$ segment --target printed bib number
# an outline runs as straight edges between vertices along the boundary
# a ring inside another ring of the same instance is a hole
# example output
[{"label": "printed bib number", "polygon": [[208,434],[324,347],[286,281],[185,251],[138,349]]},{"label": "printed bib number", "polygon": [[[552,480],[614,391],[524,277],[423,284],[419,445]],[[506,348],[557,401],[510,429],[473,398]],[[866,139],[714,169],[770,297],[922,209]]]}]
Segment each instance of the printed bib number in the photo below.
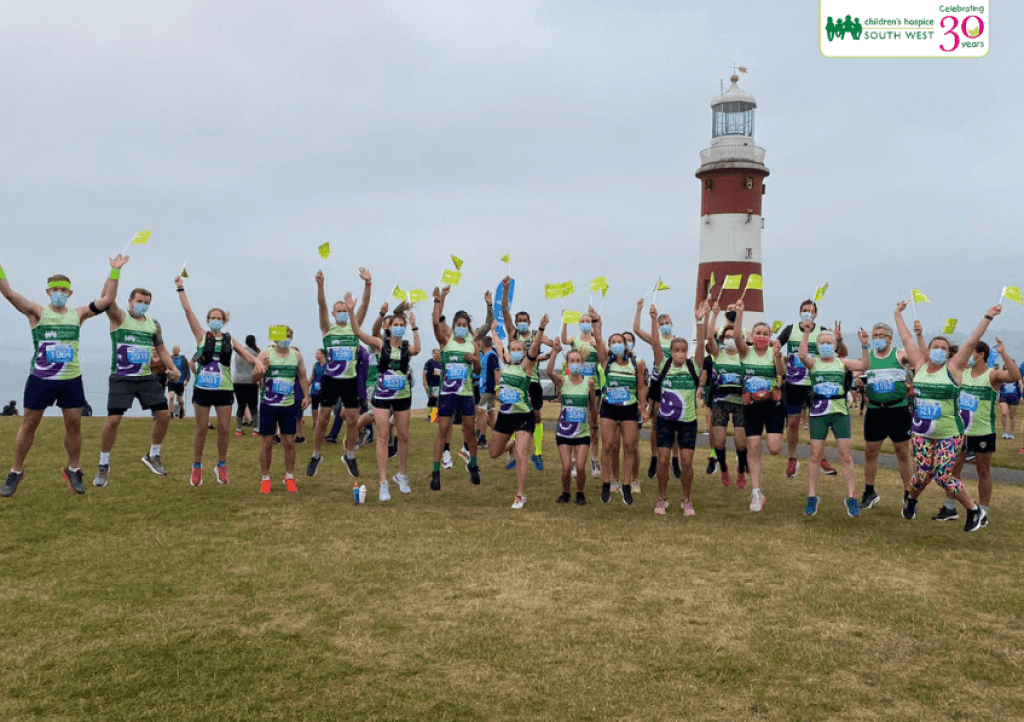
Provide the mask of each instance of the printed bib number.
[{"label": "printed bib number", "polygon": [[756,394],[770,391],[770,382],[764,378],[758,377],[747,377],[745,385],[747,393]]},{"label": "printed bib number", "polygon": [[65,344],[55,344],[46,348],[46,360],[50,363],[70,363],[74,357],[74,348]]},{"label": "printed bib number", "polygon": [[292,379],[278,378],[273,378],[271,381],[271,390],[275,395],[286,396],[292,394],[294,387],[294,382]]},{"label": "printed bib number", "polygon": [[740,385],[740,375],[736,373],[727,372],[720,375],[720,385],[725,386],[736,386]]},{"label": "printed bib number", "polygon": [[797,354],[790,355],[790,365],[794,368],[798,369],[802,369],[806,368],[805,366]]},{"label": "printed bib number", "polygon": [[941,403],[937,401],[928,400],[917,398],[915,407],[916,413],[919,419],[932,421],[940,419],[942,415]]},{"label": "printed bib number", "polygon": [[319,396],[321,392],[322,385],[322,381],[315,381],[311,387],[311,396]]},{"label": "printed bib number", "polygon": [[204,389],[217,389],[220,387],[221,379],[221,373],[202,371],[197,375],[197,387]]},{"label": "printed bib number", "polygon": [[353,360],[353,348],[348,346],[337,346],[330,349],[330,360],[336,362],[349,362]]},{"label": "printed bib number", "polygon": [[142,365],[148,363],[150,360],[150,351],[148,347],[132,346],[127,346],[127,360],[132,364]]},{"label": "printed bib number", "polygon": [[959,399],[959,405],[961,409],[972,412],[977,412],[979,405],[979,397],[975,395],[965,392],[961,392]]},{"label": "printed bib number", "polygon": [[505,405],[514,405],[519,403],[520,399],[520,392],[517,388],[502,387],[499,392],[498,397],[500,402]]},{"label": "printed bib number", "polygon": [[383,378],[382,385],[384,389],[395,391],[403,390],[406,386],[406,378],[401,375],[388,375]]},{"label": "printed bib number", "polygon": [[571,423],[584,423],[587,419],[587,410],[582,407],[570,407],[564,407],[565,416],[565,420]]},{"label": "printed bib number", "polygon": [[816,396],[827,398],[837,398],[841,396],[841,388],[839,384],[828,382],[814,384],[814,392]]},{"label": "printed bib number", "polygon": [[452,381],[462,381],[468,378],[469,374],[469,369],[468,365],[462,364],[448,365],[445,370],[446,379]]},{"label": "printed bib number", "polygon": [[623,405],[627,404],[630,398],[630,393],[628,387],[611,387],[607,389],[606,396],[608,403],[618,405]]},{"label": "printed bib number", "polygon": [[871,382],[871,387],[874,392],[878,394],[886,394],[895,392],[895,383],[892,379],[876,379]]}]

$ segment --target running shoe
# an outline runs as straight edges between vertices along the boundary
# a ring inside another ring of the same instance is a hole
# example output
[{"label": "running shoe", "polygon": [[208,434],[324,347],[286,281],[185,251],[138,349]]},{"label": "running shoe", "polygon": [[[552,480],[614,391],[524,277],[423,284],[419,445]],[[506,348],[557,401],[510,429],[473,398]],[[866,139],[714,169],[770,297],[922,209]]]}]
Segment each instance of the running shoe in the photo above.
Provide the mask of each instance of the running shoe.
[{"label": "running shoe", "polygon": [[280,435],[275,433],[273,436],[273,444],[276,445],[280,445],[282,442]]},{"label": "running shoe", "polygon": [[902,511],[902,517],[906,520],[913,520],[916,515],[916,508],[918,500],[911,497],[908,497]]},{"label": "running shoe", "polygon": [[298,491],[295,478],[292,476],[286,476],[284,480],[286,487],[287,492],[291,493],[295,493]]},{"label": "running shoe", "polygon": [[860,516],[860,509],[857,501],[855,497],[846,497],[844,502],[846,510],[849,516],[856,518]]},{"label": "running shoe", "polygon": [[577,470],[575,457],[572,461],[571,466],[571,478],[576,479],[578,474]]},{"label": "running shoe", "polygon": [[654,479],[657,473],[658,462],[658,458],[656,456],[652,456],[650,460],[649,467],[647,473],[648,479]]},{"label": "running shoe", "polygon": [[708,457],[708,462],[706,470],[706,474],[710,475],[716,472],[717,466],[717,459],[713,456]]},{"label": "running shoe", "polygon": [[197,467],[193,466],[191,470],[190,479],[190,485],[194,487],[198,487],[202,485],[203,481],[202,474],[202,467]]},{"label": "running shoe", "polygon": [[216,468],[216,478],[218,483],[224,485],[229,484],[228,470],[226,464],[219,464]]},{"label": "running shoe", "polygon": [[470,453],[467,447],[464,444],[460,449],[458,453],[464,462],[464,463],[468,464],[471,458]]},{"label": "running shoe", "polygon": [[681,507],[683,510],[684,517],[694,517],[696,513],[691,501],[688,499],[684,499],[681,503]]},{"label": "running shoe", "polygon": [[350,476],[355,477],[359,477],[360,474],[356,458],[345,455],[343,458],[347,470]]},{"label": "running shoe", "polygon": [[236,429],[235,436],[237,437],[241,437],[243,434],[242,430],[240,429]]},{"label": "running shoe", "polygon": [[807,500],[804,511],[806,516],[812,516],[816,515],[818,506],[819,498],[817,497],[808,497]]},{"label": "running shoe", "polygon": [[331,444],[336,444],[338,443],[337,438],[338,437],[332,436],[326,436],[324,440],[326,443]]},{"label": "running shoe", "polygon": [[25,476],[24,470],[19,472],[10,471],[6,478],[5,482],[0,489],[0,497],[11,497],[16,491],[20,482],[24,480]]},{"label": "running shoe", "polygon": [[741,472],[737,474],[736,484],[738,489],[745,490],[747,483],[747,478],[746,473]]},{"label": "running shoe", "polygon": [[513,457],[509,456],[509,460],[506,466],[506,470],[512,470],[516,468],[517,462]]},{"label": "running shoe", "polygon": [[368,444],[370,439],[371,431],[369,425],[360,430],[357,437],[357,448],[364,446]]},{"label": "running shoe", "polygon": [[436,491],[441,491],[441,477],[439,471],[433,471],[431,475],[430,489]]},{"label": "running shoe", "polygon": [[654,508],[654,515],[666,515],[668,506],[668,499],[659,499],[656,504]]},{"label": "running shoe", "polygon": [[577,490],[575,498],[575,502],[577,505],[584,506],[586,505],[586,500],[584,492],[578,491]]},{"label": "running shoe", "polygon": [[556,503],[561,504],[568,504],[571,500],[571,496],[569,492],[562,492],[560,496],[556,499]]},{"label": "running shoe", "polygon": [[535,454],[531,456],[531,460],[535,467],[537,471],[544,471],[544,465],[542,455]]},{"label": "running shoe", "polygon": [[402,494],[411,494],[411,487],[407,476],[399,473],[394,476],[393,480],[397,483]]},{"label": "running shoe", "polygon": [[152,471],[157,475],[166,476],[167,472],[161,464],[161,458],[159,455],[152,457],[148,454],[140,460]]},{"label": "running shoe", "polygon": [[271,479],[261,479],[261,494],[271,494]]},{"label": "running shoe", "polygon": [[452,457],[449,449],[443,452],[442,463],[442,467],[445,469],[449,469],[453,468],[452,461]]},{"label": "running shoe", "polygon": [[951,521],[958,520],[959,516],[956,508],[950,509],[944,505],[935,516],[931,517],[933,521]]},{"label": "running shoe", "polygon": [[621,494],[622,486],[618,481],[612,481],[610,488],[611,493],[617,493]]},{"label": "running shoe", "polygon": [[600,493],[600,498],[602,502],[607,504],[610,500],[611,486],[609,483],[602,483],[602,489]]},{"label": "running shoe", "polygon": [[965,463],[976,463],[976,456],[974,452],[968,452],[965,458]]},{"label": "running shoe", "polygon": [[99,487],[105,487],[109,482],[109,475],[110,465],[108,464],[104,465],[102,464],[98,466],[98,471],[93,481],[94,486]]},{"label": "running shoe", "polygon": [[381,480],[379,487],[379,502],[387,502],[391,500],[391,497],[389,489],[389,483],[385,480]]},{"label": "running shoe", "polygon": [[860,503],[861,510],[873,508],[880,502],[880,497],[875,491],[869,492],[864,490]]},{"label": "running shoe", "polygon": [[751,500],[749,508],[751,512],[759,512],[763,509],[765,501],[765,497],[760,489],[754,489],[751,496]]},{"label": "running shoe", "polygon": [[517,495],[511,508],[515,510],[520,510],[525,506],[526,502],[526,497],[524,496]]},{"label": "running shoe", "polygon": [[73,472],[68,466],[62,467],[62,475],[72,490],[78,494],[84,494],[86,490],[83,483],[82,474],[81,469]]},{"label": "running shoe", "polygon": [[629,484],[623,484],[621,488],[622,498],[624,503],[631,506],[634,502],[632,492],[632,486]]},{"label": "running shoe", "polygon": [[967,518],[964,529],[965,532],[972,532],[981,529],[985,524],[987,514],[980,506],[976,504],[975,508],[967,511]]},{"label": "running shoe", "polygon": [[467,468],[469,473],[471,483],[476,486],[480,486],[481,482],[479,466],[475,465]]},{"label": "running shoe", "polygon": [[640,494],[642,493],[640,480],[638,479],[631,484],[632,488],[632,492],[635,494]]},{"label": "running shoe", "polygon": [[721,474],[721,482],[723,486],[728,487],[731,485],[732,481],[730,472],[724,470]]},{"label": "running shoe", "polygon": [[1024,448],[1021,448],[1019,453],[1022,454],[1024,454]]},{"label": "running shoe", "polygon": [[306,469],[306,477],[313,477],[317,474],[319,466],[322,460],[322,455],[315,453],[311,457]]},{"label": "running shoe", "polygon": [[393,458],[397,456],[398,450],[398,441],[396,436],[392,444],[390,439],[389,441],[388,450],[388,459]]},{"label": "running shoe", "polygon": [[1009,434],[1005,432],[1004,431],[1001,435],[1001,439],[1005,440],[1009,439]]},{"label": "running shoe", "polygon": [[252,437],[254,438],[258,438],[259,436],[259,432],[254,430],[252,433]]},{"label": "running shoe", "polygon": [[306,437],[302,436],[296,436],[294,440],[296,444],[302,444],[306,442]]},{"label": "running shoe", "polygon": [[596,479],[597,478],[602,478],[602,472],[600,460],[595,458],[591,458],[591,476]]},{"label": "running shoe", "polygon": [[820,464],[821,472],[826,475],[830,476],[834,476],[838,474],[838,471],[830,465],[827,459],[823,458]]},{"label": "running shoe", "polygon": [[786,478],[792,479],[796,477],[799,467],[799,463],[796,458],[790,457],[788,460],[786,470]]},{"label": "running shoe", "polygon": [[672,457],[672,473],[676,480],[681,479],[682,472],[679,459],[676,457]]}]

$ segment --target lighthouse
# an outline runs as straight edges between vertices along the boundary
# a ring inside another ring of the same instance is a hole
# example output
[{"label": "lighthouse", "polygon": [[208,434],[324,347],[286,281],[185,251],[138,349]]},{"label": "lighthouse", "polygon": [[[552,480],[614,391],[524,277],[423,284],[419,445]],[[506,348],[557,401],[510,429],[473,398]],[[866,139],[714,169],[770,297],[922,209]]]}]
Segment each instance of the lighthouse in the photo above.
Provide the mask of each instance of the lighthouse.
[{"label": "lighthouse", "polygon": [[[712,139],[710,147],[700,152],[701,164],[695,175],[701,183],[700,251],[696,295],[697,303],[711,295],[712,303],[721,292],[721,309],[740,298],[751,274],[762,274],[761,236],[763,228],[762,199],[769,170],[764,164],[765,150],[753,144],[755,104],[753,96],[737,87],[738,75],[730,76],[731,86],[712,100]],[[749,328],[763,319],[763,291],[751,289],[742,294],[745,305],[744,326]],[[730,275],[742,275],[739,289],[722,291],[723,281]],[[709,287],[712,275],[715,281],[714,289]]]}]

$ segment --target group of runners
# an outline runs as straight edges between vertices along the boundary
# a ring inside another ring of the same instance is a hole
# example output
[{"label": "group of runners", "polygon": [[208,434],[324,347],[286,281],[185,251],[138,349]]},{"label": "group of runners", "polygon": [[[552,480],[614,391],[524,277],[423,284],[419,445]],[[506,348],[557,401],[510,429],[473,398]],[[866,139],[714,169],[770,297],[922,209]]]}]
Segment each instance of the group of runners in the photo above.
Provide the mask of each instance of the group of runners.
[{"label": "group of runners", "polygon": [[[774,334],[766,322],[745,329],[742,299],[724,310],[706,301],[695,307],[696,344],[674,333],[673,318],[650,304],[648,329],[641,328],[645,300],[638,301],[632,331],[608,331],[594,307],[580,316],[574,336],[563,322],[560,334],[550,333],[547,314],[534,324],[529,312],[509,310],[510,278],[504,278],[498,317],[487,292],[485,322],[475,329],[466,310],[444,316],[449,287],[434,288],[431,326],[438,348],[425,376],[438,422],[429,489],[442,490],[442,468],[452,468],[450,446],[454,425],[462,425],[462,456],[470,484],[481,484],[480,447],[492,458],[506,458],[518,481],[512,509],[525,507],[528,467],[543,469],[542,370],[544,363],[560,408],[554,432],[563,489],[556,502],[586,504],[587,472],[601,481],[600,499],[632,505],[640,484],[640,427],[649,423],[652,452],[647,474],[658,481],[654,514],[668,513],[670,474],[680,481],[683,516],[694,516],[693,482],[700,399],[704,400],[712,450],[707,473],[719,472],[722,485],[750,488],[749,510],[764,509],[763,454],[781,455],[784,433],[788,447],[787,477],[796,478],[800,421],[807,413],[811,442],[805,515],[814,516],[819,508],[818,483],[821,473],[837,474],[825,460],[826,437],[834,436],[845,486],[844,509],[853,518],[881,502],[874,485],[882,443],[892,441],[903,483],[902,517],[913,520],[921,492],[934,479],[948,496],[934,520],[958,520],[957,501],[966,510],[965,532],[988,524],[996,407],[1021,380],[1020,370],[998,338],[995,347],[1003,368],[989,366],[991,348],[981,339],[1002,307],[992,306],[959,348],[941,335],[926,341],[919,322],[912,333],[903,319],[906,302],[896,304],[893,321],[858,330],[859,353],[848,352],[839,322],[832,329],[818,325],[815,301],[801,303],[799,321]],[[394,481],[403,495],[412,492],[408,463],[413,358],[423,351],[416,315],[405,302],[390,312],[386,302],[366,329],[373,277],[363,268],[360,302],[348,291],[328,309],[323,271],[315,277],[322,344],[311,376],[290,327],[263,352],[230,337],[227,311],[213,306],[200,323],[179,276],[173,282],[196,346],[193,397],[196,427],[190,485],[202,485],[204,451],[212,414],[217,418],[217,483],[229,483],[227,462],[234,391],[231,370],[232,356],[249,367],[260,398],[253,419],[260,437],[261,493],[271,493],[271,461],[276,439],[283,445],[286,490],[297,492],[295,435],[301,411],[315,401],[313,451],[305,475],[315,477],[324,460],[322,450],[335,406],[345,430],[343,466],[351,477],[361,476],[355,452],[362,433],[374,430],[380,501],[390,501],[388,459],[398,456]],[[85,493],[81,460],[81,412],[85,402],[79,355],[80,324],[102,313],[108,317],[112,351],[107,410],[94,486],[107,486],[112,474],[110,458],[122,417],[136,400],[155,415],[151,445],[140,461],[154,473],[167,476],[160,450],[172,411],[151,366],[158,358],[173,384],[183,375],[179,354],[168,354],[159,324],[149,314],[152,292],[134,287],[123,309],[117,303],[119,276],[129,257],[115,257],[99,298],[85,306],[70,307],[71,279],[58,273],[47,280],[45,304],[36,304],[14,291],[0,267],[0,293],[29,319],[35,350],[24,396],[25,419],[15,441],[14,462],[0,493],[10,498],[25,478],[24,464],[45,409],[55,403],[63,412],[68,462],[60,472],[74,492]],[[862,378],[868,408],[864,419],[865,487],[857,500],[848,396],[856,377]],[[968,453],[978,465],[978,500],[971,496],[959,477]],[[725,449],[731,424],[736,456],[735,479]],[[654,363],[650,370],[639,354],[638,340],[651,347]]]}]

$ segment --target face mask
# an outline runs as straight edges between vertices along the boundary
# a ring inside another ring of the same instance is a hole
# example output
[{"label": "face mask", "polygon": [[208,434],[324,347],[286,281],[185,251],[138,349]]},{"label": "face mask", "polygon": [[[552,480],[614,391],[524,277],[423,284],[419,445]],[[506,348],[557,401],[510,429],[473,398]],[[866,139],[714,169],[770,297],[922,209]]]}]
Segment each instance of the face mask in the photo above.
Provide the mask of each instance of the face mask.
[{"label": "face mask", "polygon": [[802,322],[812,321],[812,316],[811,312],[801,312],[800,317]]},{"label": "face mask", "polygon": [[659,327],[660,332],[664,336],[669,336],[672,332],[672,328],[673,328],[671,324],[664,324]]},{"label": "face mask", "polygon": [[220,331],[223,326],[223,321],[219,319],[214,319],[209,321],[209,327],[211,331]]},{"label": "face mask", "polygon": [[615,343],[611,345],[610,350],[614,356],[618,357],[623,355],[625,350],[625,345],[622,343]]},{"label": "face mask", "polygon": [[972,367],[976,364],[976,360],[974,356],[972,356],[968,358],[967,365],[968,367]]},{"label": "face mask", "polygon": [[291,339],[285,339],[276,342],[279,349],[286,350],[290,348]]},{"label": "face mask", "polygon": [[396,338],[402,338],[405,333],[405,326],[400,325],[398,326],[392,326],[391,331],[392,336]]},{"label": "face mask", "polygon": [[937,348],[932,348],[930,351],[930,360],[933,364],[940,365],[944,364],[947,360],[948,354],[945,349]]},{"label": "face mask", "polygon": [[759,350],[763,350],[767,349],[770,343],[770,339],[766,337],[754,337],[753,342],[755,349]]},{"label": "face mask", "polygon": [[735,351],[736,347],[735,339],[730,337],[725,339],[723,343],[723,347],[728,351]]},{"label": "face mask", "polygon": [[64,307],[68,299],[68,295],[67,292],[57,291],[51,293],[50,297],[52,306],[56,308],[60,308]]},{"label": "face mask", "polygon": [[883,351],[887,344],[887,340],[883,338],[872,338],[871,343],[872,347],[877,351]]},{"label": "face mask", "polygon": [[518,331],[522,333],[529,331],[529,322],[518,322],[516,325]]},{"label": "face mask", "polygon": [[736,315],[736,311],[730,310],[725,313],[726,320],[731,323],[735,321]]},{"label": "face mask", "polygon": [[581,334],[587,334],[591,333],[592,329],[592,324],[588,323],[580,323],[579,326],[579,330]]},{"label": "face mask", "polygon": [[628,352],[632,351],[634,344],[631,342],[626,341],[625,346],[625,350]]},{"label": "face mask", "polygon": [[817,347],[819,354],[822,358],[828,359],[833,357],[835,352],[834,345],[829,343],[819,343]]},{"label": "face mask", "polygon": [[133,311],[135,316],[144,316],[150,307],[148,303],[135,302],[133,306]]},{"label": "face mask", "polygon": [[454,335],[460,340],[465,339],[468,335],[469,331],[468,327],[462,326],[456,326],[453,331]]},{"label": "face mask", "polygon": [[572,375],[578,375],[582,374],[583,370],[582,364],[577,363],[573,363],[569,365],[569,370]]},{"label": "face mask", "polygon": [[510,359],[512,364],[517,364],[521,363],[525,355],[523,351],[512,351],[510,354]]},{"label": "face mask", "polygon": [[346,312],[340,312],[335,314],[336,322],[341,325],[347,324],[349,320],[349,314]]}]

